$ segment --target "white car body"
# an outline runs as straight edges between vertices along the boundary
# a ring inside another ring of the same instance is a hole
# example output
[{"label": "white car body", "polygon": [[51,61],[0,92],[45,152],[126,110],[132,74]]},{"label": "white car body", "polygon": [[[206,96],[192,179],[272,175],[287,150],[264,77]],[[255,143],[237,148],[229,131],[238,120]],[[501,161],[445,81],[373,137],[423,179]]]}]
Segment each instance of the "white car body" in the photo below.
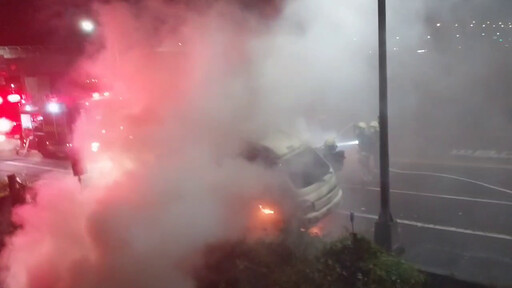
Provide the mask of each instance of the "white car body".
[{"label": "white car body", "polygon": [[283,175],[286,175],[287,181],[291,189],[297,197],[297,201],[302,207],[302,223],[309,226],[314,224],[329,214],[334,208],[338,207],[342,199],[342,191],[338,185],[335,173],[333,169],[323,156],[310,145],[303,141],[284,133],[276,133],[262,140],[252,142],[252,145],[258,146],[268,152],[274,153],[273,157],[278,159],[273,169],[277,169],[284,171]]}]

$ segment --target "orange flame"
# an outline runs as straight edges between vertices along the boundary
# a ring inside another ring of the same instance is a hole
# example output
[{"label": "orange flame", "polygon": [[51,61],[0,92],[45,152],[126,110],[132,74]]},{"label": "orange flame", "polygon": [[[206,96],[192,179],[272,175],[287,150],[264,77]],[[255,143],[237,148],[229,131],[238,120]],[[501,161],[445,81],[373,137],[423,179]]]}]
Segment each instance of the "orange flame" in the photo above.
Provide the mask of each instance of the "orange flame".
[{"label": "orange flame", "polygon": [[259,207],[262,213],[267,214],[267,215],[270,214],[275,214],[274,210],[264,207],[261,205],[259,205]]}]

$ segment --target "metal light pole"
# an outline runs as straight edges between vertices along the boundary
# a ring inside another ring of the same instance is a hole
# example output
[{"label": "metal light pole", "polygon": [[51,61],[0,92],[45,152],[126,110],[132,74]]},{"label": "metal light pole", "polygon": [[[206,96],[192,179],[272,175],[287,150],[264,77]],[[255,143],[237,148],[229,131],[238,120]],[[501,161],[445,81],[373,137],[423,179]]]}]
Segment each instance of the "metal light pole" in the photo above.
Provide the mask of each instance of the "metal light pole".
[{"label": "metal light pole", "polygon": [[378,0],[378,28],[379,50],[379,115],[380,137],[380,188],[381,192],[380,207],[380,211],[378,219],[375,224],[374,241],[381,247],[387,251],[391,251],[394,249],[393,244],[394,231],[398,230],[391,214],[390,205],[390,184],[389,161],[388,123],[387,70],[386,24],[386,0]]}]

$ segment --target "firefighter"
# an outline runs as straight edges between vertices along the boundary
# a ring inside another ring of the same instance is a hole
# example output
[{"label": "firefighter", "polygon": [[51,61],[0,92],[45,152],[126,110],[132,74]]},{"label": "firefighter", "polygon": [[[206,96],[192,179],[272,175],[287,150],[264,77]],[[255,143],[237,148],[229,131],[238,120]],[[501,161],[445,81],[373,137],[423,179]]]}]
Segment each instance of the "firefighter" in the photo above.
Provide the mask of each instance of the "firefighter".
[{"label": "firefighter", "polygon": [[369,131],[370,131],[368,125],[364,122],[358,122],[354,127],[354,134],[358,142],[359,162],[362,168],[363,176],[363,181],[368,182],[372,180],[373,176],[371,165],[371,161],[372,143]]},{"label": "firefighter", "polygon": [[326,153],[331,154],[336,152],[337,150],[337,145],[335,139],[336,138],[328,138],[324,143],[324,149]]},{"label": "firefighter", "polygon": [[78,182],[81,184],[82,182],[82,176],[83,176],[87,173],[86,168],[84,164],[83,159],[77,149],[73,148],[69,153],[68,155],[70,159],[71,166],[73,174],[73,176],[77,177]]},{"label": "firefighter", "polygon": [[373,165],[373,169],[371,170],[378,171],[379,169],[380,161],[379,154],[380,132],[379,125],[377,121],[372,121],[368,127],[368,136],[369,140],[368,147],[369,151],[368,151],[371,157],[371,162]]},{"label": "firefighter", "polygon": [[342,159],[339,158],[344,156],[338,154],[337,149],[338,151],[338,146],[337,146],[335,138],[333,138],[335,137],[327,139],[324,143],[323,148],[323,154],[325,159],[330,163],[334,170],[334,171],[338,171],[341,170],[342,163]]}]

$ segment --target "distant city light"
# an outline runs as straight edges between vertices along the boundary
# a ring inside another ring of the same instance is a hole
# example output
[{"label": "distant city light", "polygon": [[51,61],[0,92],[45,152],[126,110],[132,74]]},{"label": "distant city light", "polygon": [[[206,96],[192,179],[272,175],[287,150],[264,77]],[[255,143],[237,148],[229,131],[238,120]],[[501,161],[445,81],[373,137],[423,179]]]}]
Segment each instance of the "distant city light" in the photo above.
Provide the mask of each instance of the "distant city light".
[{"label": "distant city light", "polygon": [[483,23],[482,27],[486,27],[485,23],[484,25]]},{"label": "distant city light", "polygon": [[398,36],[395,38],[398,40],[401,38]]},{"label": "distant city light", "polygon": [[437,23],[436,26],[439,27],[441,26],[441,23]]},{"label": "distant city light", "polygon": [[459,38],[461,36],[457,34],[456,37]]},{"label": "distant city light", "polygon": [[430,39],[432,37],[429,35],[428,34],[427,39]]},{"label": "distant city light", "polygon": [[485,36],[485,33],[482,33],[482,36]]},{"label": "distant city light", "polygon": [[83,32],[90,33],[92,33],[95,29],[95,25],[93,21],[86,19],[80,21],[80,28],[81,28]]},{"label": "distant city light", "polygon": [[458,27],[458,24],[453,25],[456,27]]},{"label": "distant city light", "polygon": [[473,27],[475,25],[472,24],[469,26]]},{"label": "distant city light", "polygon": [[425,49],[421,49],[416,51],[418,52],[416,53],[424,53],[428,51]]}]

